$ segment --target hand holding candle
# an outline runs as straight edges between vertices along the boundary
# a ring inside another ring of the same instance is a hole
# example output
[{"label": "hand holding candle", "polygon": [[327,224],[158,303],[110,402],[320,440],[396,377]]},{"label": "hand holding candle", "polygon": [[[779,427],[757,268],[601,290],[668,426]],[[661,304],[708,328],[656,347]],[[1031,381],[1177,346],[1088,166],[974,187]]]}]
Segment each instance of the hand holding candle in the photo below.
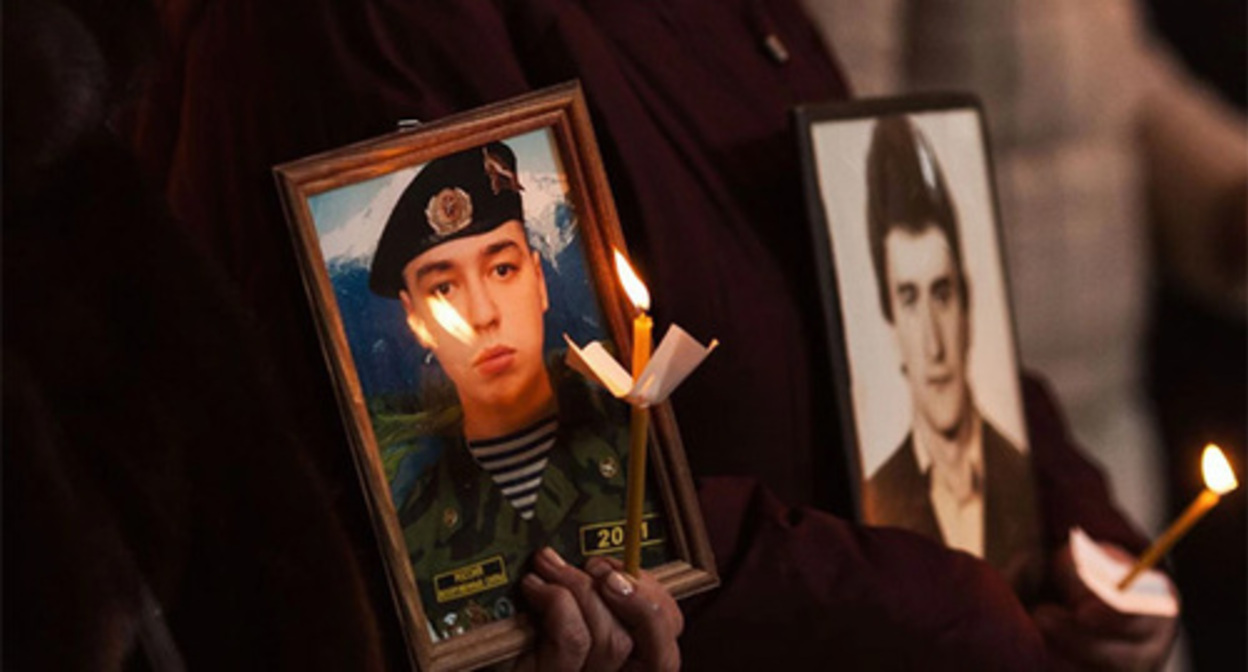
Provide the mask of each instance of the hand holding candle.
[{"label": "hand holding candle", "polygon": [[1138,576],[1158,562],[1190,528],[1214,506],[1218,503],[1220,497],[1234,490],[1239,485],[1225,457],[1217,446],[1211,444],[1205,447],[1202,457],[1202,471],[1206,487],[1179,518],[1157,540],[1142,556],[1117,586],[1120,591],[1126,591]]}]

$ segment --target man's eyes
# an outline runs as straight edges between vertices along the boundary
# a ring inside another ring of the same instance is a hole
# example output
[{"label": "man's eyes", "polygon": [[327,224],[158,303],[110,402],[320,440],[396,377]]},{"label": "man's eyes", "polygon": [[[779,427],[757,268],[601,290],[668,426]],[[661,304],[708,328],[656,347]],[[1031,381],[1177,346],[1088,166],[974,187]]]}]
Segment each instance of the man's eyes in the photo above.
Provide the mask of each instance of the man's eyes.
[{"label": "man's eyes", "polygon": [[495,265],[491,268],[491,272],[498,278],[506,278],[516,273],[519,269],[518,265],[508,262],[503,262]]},{"label": "man's eyes", "polygon": [[435,281],[426,285],[426,291],[431,296],[437,296],[446,297],[454,290],[455,283],[449,280]]},{"label": "man's eyes", "polygon": [[[432,280],[425,284],[426,291],[429,295],[447,297],[456,289],[458,282],[452,278],[447,280]],[[520,270],[519,265],[511,262],[502,262],[491,265],[487,270],[491,276],[501,280],[510,278]]]},{"label": "man's eyes", "polygon": [[898,295],[900,302],[903,306],[912,306],[916,302],[918,295],[917,288],[907,285],[899,288],[898,291]]},{"label": "man's eyes", "polygon": [[[935,283],[930,287],[929,294],[932,302],[945,307],[955,300],[954,283],[950,280],[942,280]],[[896,291],[897,301],[902,307],[912,307],[918,304],[920,296],[919,288],[913,285],[907,284],[898,287]]]}]

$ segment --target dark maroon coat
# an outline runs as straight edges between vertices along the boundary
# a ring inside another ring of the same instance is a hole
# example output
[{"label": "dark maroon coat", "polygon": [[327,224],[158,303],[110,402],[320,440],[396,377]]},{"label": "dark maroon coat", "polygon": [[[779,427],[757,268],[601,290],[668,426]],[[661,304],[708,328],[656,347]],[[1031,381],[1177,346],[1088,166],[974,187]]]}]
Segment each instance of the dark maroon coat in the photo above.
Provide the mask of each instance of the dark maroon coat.
[{"label": "dark maroon coat", "polygon": [[[411,2],[306,0],[299,2],[186,2],[166,5],[165,28],[169,40],[152,89],[127,125],[140,157],[203,252],[224,268],[262,328],[260,343],[284,401],[300,421],[297,445],[332,485],[347,542],[369,582],[359,590],[378,617],[374,634],[341,633],[340,650],[368,651],[380,640],[394,665],[405,660],[381,571],[270,172],[272,165],[390,131],[400,118],[432,119],[578,76],[585,87],[630,247],[652,286],[660,325],[673,321],[725,344],[673,399],[724,583],[719,590],[684,603],[689,622],[682,644],[687,668],[821,668],[839,664],[867,669],[934,667],[1026,669],[1043,665],[1043,645],[1024,608],[986,564],[904,532],[863,528],[806,505],[838,501],[832,467],[842,460],[835,422],[790,109],[797,103],[846,98],[845,84],[794,0],[570,0]],[[1113,507],[1101,477],[1075,450],[1049,397],[1029,383],[1027,403],[1048,541],[1055,545],[1076,522],[1096,536],[1132,545],[1139,541]],[[773,34],[788,48],[784,63],[763,46]],[[322,559],[292,556],[294,568]],[[295,663],[277,656],[274,668]]]}]

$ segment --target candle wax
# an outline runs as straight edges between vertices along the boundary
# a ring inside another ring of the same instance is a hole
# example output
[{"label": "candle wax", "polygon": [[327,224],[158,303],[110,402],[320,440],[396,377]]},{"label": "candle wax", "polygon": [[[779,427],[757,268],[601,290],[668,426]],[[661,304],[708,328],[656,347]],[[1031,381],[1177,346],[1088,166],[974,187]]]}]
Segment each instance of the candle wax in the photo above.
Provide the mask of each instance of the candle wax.
[{"label": "candle wax", "polygon": [[[630,445],[628,465],[625,540],[625,569],[631,576],[638,576],[640,571],[641,525],[642,521],[645,487],[646,450],[648,430],[648,408],[632,405],[630,421]],[[634,319],[632,373],[634,381],[638,379],[649,361],[652,345],[651,333],[653,321],[643,312]]]}]

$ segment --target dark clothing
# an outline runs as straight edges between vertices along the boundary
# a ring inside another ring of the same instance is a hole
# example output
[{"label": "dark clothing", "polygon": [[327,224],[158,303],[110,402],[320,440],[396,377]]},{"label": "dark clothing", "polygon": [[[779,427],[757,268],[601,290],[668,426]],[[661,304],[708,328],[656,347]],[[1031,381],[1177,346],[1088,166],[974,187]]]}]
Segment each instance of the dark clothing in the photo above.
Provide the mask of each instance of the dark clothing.
[{"label": "dark clothing", "polygon": [[[208,622],[265,626],[326,616],[353,627],[315,640],[315,651],[274,646],[265,661],[270,669],[368,669],[378,641],[391,667],[402,670],[409,662],[357,480],[270,170],[273,165],[390,131],[399,118],[431,120],[576,76],[585,87],[630,252],[650,284],[660,326],[671,321],[724,343],[673,399],[721,577],[721,589],[682,602],[688,625],[681,642],[686,669],[821,669],[832,665],[870,669],[1032,669],[1043,665],[1042,641],[1023,608],[989,565],[906,532],[865,528],[799,504],[836,502],[851,490],[835,466],[843,463],[836,432],[821,313],[790,111],[796,103],[847,98],[842,78],[794,0],[534,1],[383,2],[238,3],[189,1],[163,5],[168,44],[159,79],[131,123],[136,147],[184,226],[240,289],[242,307],[263,318],[263,361],[272,367],[279,391],[270,396],[296,405],[300,456],[334,480],[317,502],[344,519],[342,528],[320,528],[291,515],[308,538],[326,534],[325,546],[310,545],[295,567],[310,571],[352,565],[368,582],[325,584],[351,593],[355,602],[339,608],[304,600],[260,614],[209,602],[198,616]],[[1138,549],[1139,539],[1112,506],[1103,478],[1074,448],[1050,399],[1031,384],[1027,404],[1047,548],[1056,548],[1076,523],[1095,537]],[[202,541],[239,563],[252,551],[210,536]],[[787,46],[788,61],[771,56],[763,45],[770,34]],[[274,473],[241,459],[236,467],[257,480]],[[34,638],[27,651],[65,645]],[[265,451],[267,444],[240,441],[239,450]],[[159,279],[145,287],[159,295]]]},{"label": "dark clothing", "polygon": [[[4,640],[2,667],[7,670],[158,670],[161,661],[182,658],[191,670],[380,669],[384,650],[364,582],[364,568],[339,517],[342,504],[294,435],[249,321],[227,283],[168,217],[158,198],[146,191],[136,165],[116,139],[102,132],[85,139],[45,175],[42,193],[5,191],[3,269]],[[149,653],[157,632],[174,653],[162,656]]]},{"label": "dark clothing", "polygon": [[[1028,459],[985,419],[982,424],[984,535],[984,559],[1003,574],[1022,594],[1032,595],[1038,577],[1040,541],[1031,470]],[[904,528],[938,542],[944,541],[930,496],[930,471],[923,473],[917,460],[911,432],[878,471],[866,482],[863,495],[865,520],[871,524]]]},{"label": "dark clothing", "polygon": [[682,602],[687,628],[680,640],[685,670],[1043,670],[1046,666],[1042,638],[1008,585],[984,563],[964,553],[951,553],[929,540],[902,530],[858,526],[816,509],[787,506],[753,479],[722,477],[702,480],[699,492],[721,577],[721,588]]},{"label": "dark clothing", "polygon": [[[533,87],[579,78],[585,89],[629,250],[651,288],[656,326],[676,321],[691,333],[717,338],[723,345],[672,396],[694,474],[731,474],[758,477],[788,502],[830,501],[846,492],[827,480],[840,459],[812,447],[832,444],[835,431],[820,303],[790,110],[799,103],[847,97],[842,77],[795,0],[684,0],[653,2],[540,0],[508,4],[505,14],[516,57]],[[780,63],[763,44],[773,34],[788,48],[790,60]],[[742,389],[749,389],[748,411],[742,404]]]},{"label": "dark clothing", "polygon": [[[722,582],[718,590],[683,601],[687,629],[680,641],[686,669],[824,669],[830,660],[849,670],[913,670],[1046,669],[1043,642],[1023,607],[997,572],[967,554],[951,553],[930,540],[902,530],[857,526],[818,510],[784,504],[752,478],[700,478],[699,493]],[[1046,549],[1058,548],[1077,524],[1093,537],[1140,553],[1146,543],[1113,507],[1104,475],[1084,458],[1067,433],[1066,424],[1046,387],[1032,377],[1022,381],[1039,505],[1045,514],[1043,532]],[[767,646],[724,647],[724,642],[765,641]],[[1046,591],[1039,599],[1054,599]]]}]

